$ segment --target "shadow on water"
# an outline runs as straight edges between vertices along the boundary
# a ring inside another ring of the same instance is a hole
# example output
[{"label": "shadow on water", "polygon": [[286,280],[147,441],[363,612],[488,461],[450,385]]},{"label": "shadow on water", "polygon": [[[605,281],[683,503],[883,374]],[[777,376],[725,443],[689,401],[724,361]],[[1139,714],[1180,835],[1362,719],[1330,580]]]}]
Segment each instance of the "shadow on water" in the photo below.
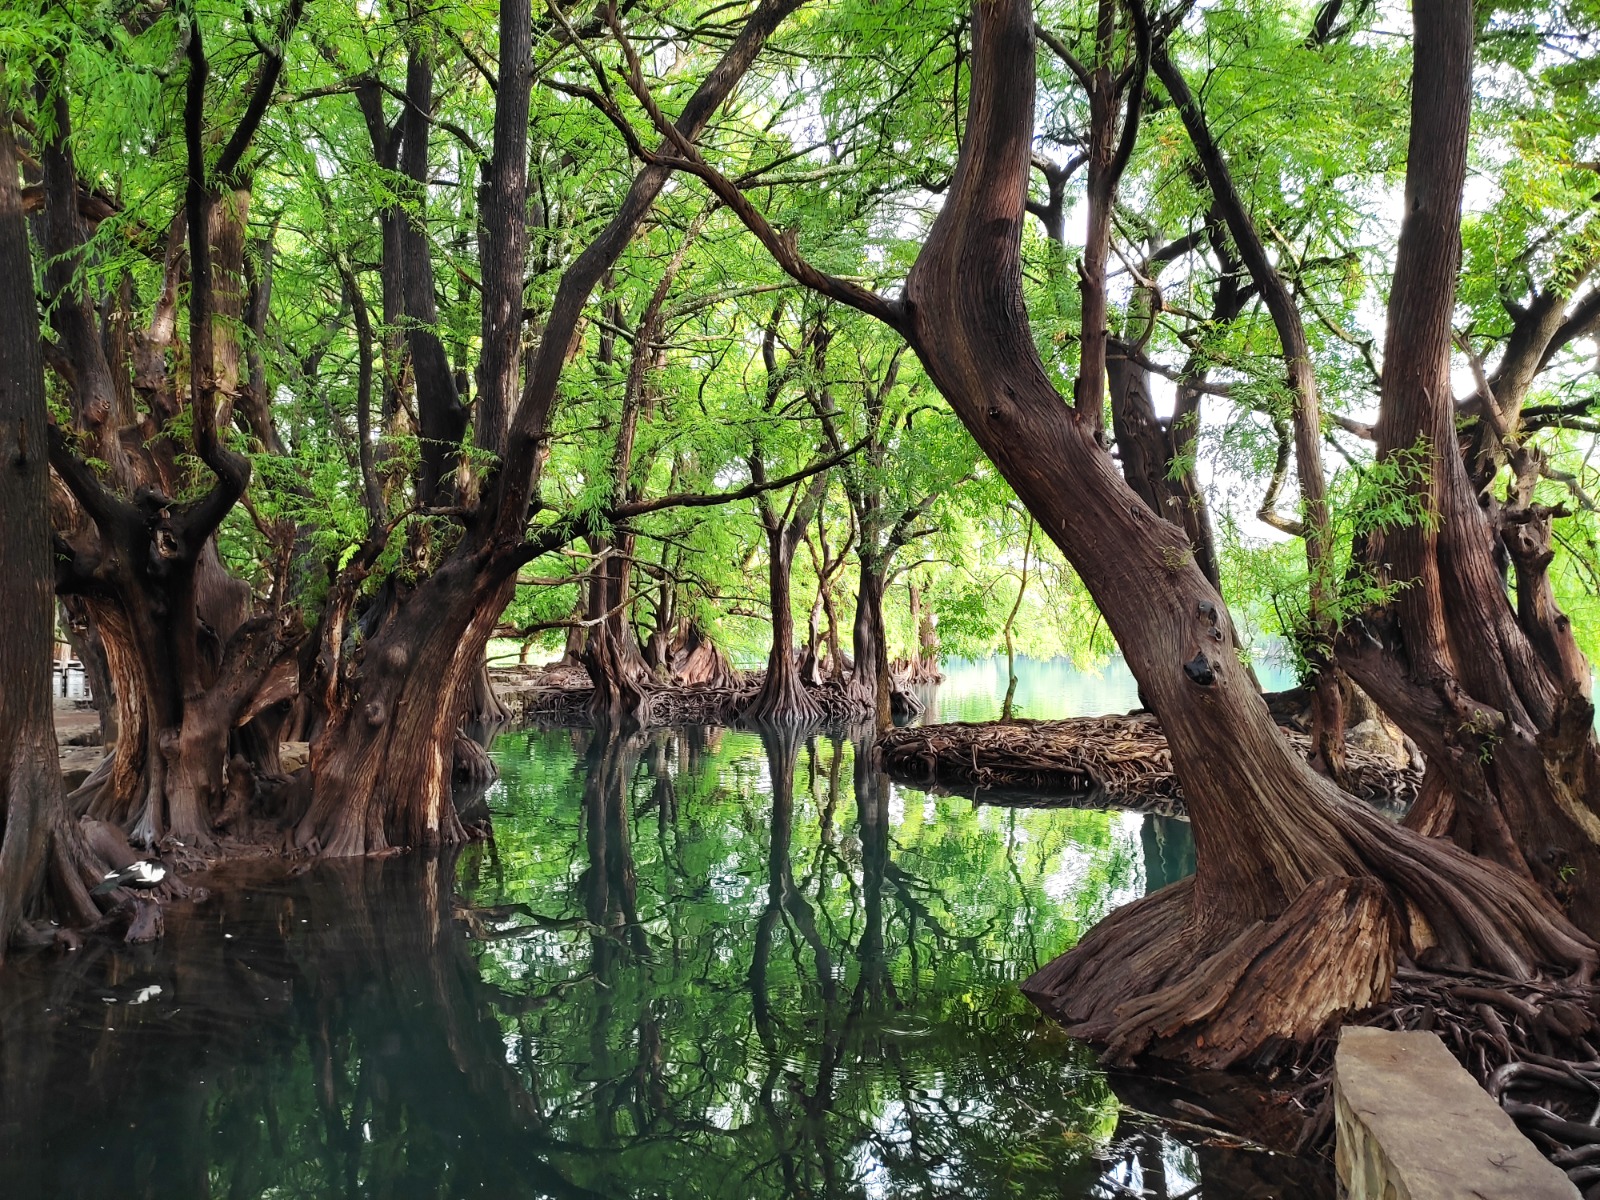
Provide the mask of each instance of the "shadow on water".
[{"label": "shadow on water", "polygon": [[892,786],[847,733],[686,729],[522,732],[501,736],[493,751],[502,778],[485,795],[496,838],[456,855],[328,864],[276,882],[241,870],[201,905],[171,909],[164,942],[144,948],[95,945],[65,959],[18,959],[0,981],[0,1151],[6,1197],[708,1197],[1204,1197],[1333,1196],[1325,1166],[1236,1149],[1208,1136],[1157,1125],[1118,1103],[1119,1082],[1019,999],[1013,981],[1069,943],[1109,908],[1193,868],[1185,827],[1107,812],[1004,810]]}]

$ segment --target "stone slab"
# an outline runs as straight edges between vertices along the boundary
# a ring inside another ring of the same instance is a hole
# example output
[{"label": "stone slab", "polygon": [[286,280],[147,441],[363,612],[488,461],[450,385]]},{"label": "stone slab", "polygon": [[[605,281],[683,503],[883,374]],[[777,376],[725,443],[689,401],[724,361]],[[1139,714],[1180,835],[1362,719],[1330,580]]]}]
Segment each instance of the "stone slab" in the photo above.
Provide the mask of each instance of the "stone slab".
[{"label": "stone slab", "polygon": [[1579,1200],[1579,1192],[1560,1169],[1547,1160],[1432,1033],[1343,1028],[1335,1060],[1334,1089],[1337,1169],[1349,1200]]}]

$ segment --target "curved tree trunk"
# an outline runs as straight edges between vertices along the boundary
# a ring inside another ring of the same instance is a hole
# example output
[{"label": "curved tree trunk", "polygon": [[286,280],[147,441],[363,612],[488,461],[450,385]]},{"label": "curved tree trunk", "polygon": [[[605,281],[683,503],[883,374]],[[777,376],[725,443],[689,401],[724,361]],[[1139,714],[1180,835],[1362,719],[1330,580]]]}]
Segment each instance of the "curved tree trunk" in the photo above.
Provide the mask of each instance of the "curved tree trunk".
[{"label": "curved tree trunk", "polygon": [[1544,963],[1588,974],[1597,951],[1538,890],[1502,869],[1448,846],[1387,825],[1307,767],[1278,733],[1239,659],[1231,620],[1181,532],[1137,501],[1096,439],[1092,421],[1068,413],[1038,359],[1020,294],[1020,237],[1031,148],[1034,56],[1032,11],[1022,0],[974,10],[974,68],[966,138],[947,200],[907,282],[902,325],[932,378],[987,454],[1084,579],[1164,729],[1185,793],[1197,847],[1197,876],[1119,912],[1026,985],[1035,1001],[1122,1053],[1154,1050],[1205,1063],[1234,1061],[1277,1036],[1305,1036],[1340,1013],[1383,997],[1397,952],[1527,976]]}]

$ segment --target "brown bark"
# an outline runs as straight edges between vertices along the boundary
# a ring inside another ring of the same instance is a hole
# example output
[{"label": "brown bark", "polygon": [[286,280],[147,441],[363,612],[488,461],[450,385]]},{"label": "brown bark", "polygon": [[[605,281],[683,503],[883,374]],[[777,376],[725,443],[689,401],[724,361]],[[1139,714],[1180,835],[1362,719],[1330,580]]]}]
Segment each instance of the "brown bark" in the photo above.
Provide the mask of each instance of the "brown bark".
[{"label": "brown bark", "polygon": [[[479,369],[477,444],[504,453],[468,503],[461,539],[365,646],[358,670],[345,674],[329,729],[313,748],[314,801],[297,829],[297,841],[343,855],[461,840],[466,834],[450,803],[449,766],[461,715],[460,701],[439,703],[440,697],[460,697],[514,588],[517,567],[567,541],[578,531],[565,525],[527,540],[527,519],[547,447],[548,421],[584,308],[601,277],[627,247],[673,169],[652,161],[638,172],[616,215],[564,273],[525,379],[519,386],[522,287],[526,237],[527,77],[509,73],[496,92],[495,134],[488,173],[491,196],[485,217],[483,357]],[[698,136],[779,23],[800,0],[770,0],[760,5],[680,113],[676,127],[685,138]],[[501,60],[526,62],[531,14],[527,0],[509,0],[500,7]],[[592,659],[607,678],[615,644],[593,648]],[[599,697],[608,712],[612,697]]]},{"label": "brown bark", "polygon": [[1156,415],[1149,382],[1149,372],[1134,359],[1134,347],[1119,337],[1109,340],[1107,366],[1113,431],[1125,481],[1153,511],[1184,530],[1206,579],[1220,590],[1220,576],[1209,510],[1194,467],[1194,442],[1197,435],[1200,392],[1180,385],[1173,418],[1165,422]]},{"label": "brown bark", "polygon": [[[829,472],[823,471],[812,476],[804,485],[795,485],[782,508],[772,492],[764,491],[756,497],[757,510],[766,536],[772,636],[763,686],[740,714],[747,719],[766,722],[811,722],[823,714],[804,686],[796,659],[791,584],[793,559],[800,542],[814,515],[820,511],[828,488]],[[781,304],[768,327],[762,346],[767,376],[766,412],[774,412],[797,363],[793,361],[780,371],[776,355],[776,325],[783,308]],[[747,460],[753,484],[766,485],[768,478],[761,438],[756,434]]]},{"label": "brown bark", "polygon": [[[1405,210],[1390,304],[1377,438],[1380,458],[1403,467],[1420,519],[1381,531],[1366,549],[1378,578],[1403,585],[1385,610],[1368,614],[1366,633],[1345,639],[1352,652],[1347,669],[1418,745],[1428,760],[1429,777],[1407,823],[1454,840],[1537,882],[1567,902],[1572,917],[1585,931],[1600,931],[1600,820],[1595,789],[1600,763],[1587,692],[1588,671],[1545,587],[1541,565],[1542,518],[1526,502],[1531,489],[1524,480],[1504,509],[1482,505],[1457,447],[1450,387],[1451,324],[1460,254],[1460,198],[1465,175],[1470,123],[1473,25],[1470,12],[1436,1],[1416,6],[1417,43]],[[1495,564],[1496,541],[1501,538],[1518,563],[1518,611],[1509,603]],[[1376,651],[1375,629],[1399,658]],[[1503,533],[1491,520],[1504,511]]]},{"label": "brown bark", "polygon": [[0,111],[0,454],[5,462],[0,474],[0,611],[7,613],[7,632],[0,645],[0,813],[0,958],[25,917],[48,911],[68,924],[91,922],[98,914],[86,887],[94,867],[77,825],[68,819],[59,768],[50,687],[54,616],[46,404],[37,312],[10,116]]}]

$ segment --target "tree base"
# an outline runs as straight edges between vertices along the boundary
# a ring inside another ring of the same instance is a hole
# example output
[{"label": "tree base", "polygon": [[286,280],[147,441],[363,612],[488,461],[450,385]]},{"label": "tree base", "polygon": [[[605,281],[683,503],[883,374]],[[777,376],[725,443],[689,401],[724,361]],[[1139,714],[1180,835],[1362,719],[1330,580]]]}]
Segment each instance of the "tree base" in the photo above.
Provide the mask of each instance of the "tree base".
[{"label": "tree base", "polygon": [[1528,882],[1445,843],[1414,836],[1351,804],[1332,813],[1366,874],[1318,877],[1273,920],[1222,922],[1194,879],[1181,881],[1119,910],[1095,927],[1077,947],[1043,967],[1021,985],[1025,995],[1074,1034],[1102,1046],[1112,1063],[1147,1054],[1206,1068],[1227,1068],[1286,1043],[1307,1043],[1341,1017],[1385,1000],[1398,962],[1489,970],[1523,981],[1549,972],[1585,985],[1593,974],[1598,949]]}]

